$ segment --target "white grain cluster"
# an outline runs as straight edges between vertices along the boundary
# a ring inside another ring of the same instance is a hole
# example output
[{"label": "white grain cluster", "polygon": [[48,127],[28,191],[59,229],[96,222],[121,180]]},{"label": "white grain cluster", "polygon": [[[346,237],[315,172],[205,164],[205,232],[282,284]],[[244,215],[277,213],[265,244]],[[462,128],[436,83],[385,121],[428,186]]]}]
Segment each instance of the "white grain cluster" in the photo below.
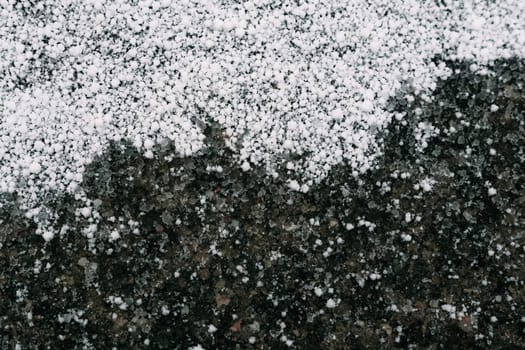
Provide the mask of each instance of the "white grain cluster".
[{"label": "white grain cluster", "polygon": [[263,164],[270,170],[285,161],[290,163],[288,154],[298,154],[302,160],[286,166],[300,175],[301,183],[291,187],[306,188],[324,177],[333,165],[347,160],[357,175],[372,167],[382,145],[376,132],[386,126],[392,116],[382,109],[403,82],[409,82],[419,95],[434,89],[437,78],[450,74],[445,66],[432,63],[434,55],[455,59],[471,59],[483,65],[496,58],[525,55],[525,1],[508,0],[489,5],[487,1],[347,0],[278,1],[260,0],[243,2],[172,0],[152,1],[50,0],[37,2],[0,0],[0,192],[20,192],[28,209],[37,204],[42,194],[51,191],[79,192],[85,165],[104,150],[110,140],[130,139],[147,157],[154,157],[154,146],[162,140],[170,140],[182,154],[189,155],[203,147],[203,135],[194,120],[213,120],[224,126],[232,144],[240,145],[237,152],[242,169],[248,171],[252,165]]}]

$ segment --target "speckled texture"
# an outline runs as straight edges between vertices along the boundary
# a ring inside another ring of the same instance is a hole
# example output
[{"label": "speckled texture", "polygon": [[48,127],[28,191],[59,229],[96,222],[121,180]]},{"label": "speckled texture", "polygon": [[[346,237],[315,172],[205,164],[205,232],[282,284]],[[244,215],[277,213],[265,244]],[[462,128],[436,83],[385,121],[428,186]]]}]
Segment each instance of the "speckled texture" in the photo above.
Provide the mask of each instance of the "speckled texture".
[{"label": "speckled texture", "polygon": [[[457,73],[438,84],[432,102],[418,101],[407,103],[404,92],[390,102],[390,110],[405,113],[404,119],[393,122],[385,136],[385,151],[376,168],[356,179],[345,164],[335,168],[325,181],[305,194],[288,190],[284,168],[278,178],[269,177],[258,167],[244,173],[233,161],[232,152],[224,144],[220,130],[215,125],[204,126],[208,148],[195,157],[179,158],[167,145],[156,150],[169,159],[146,159],[129,144],[114,144],[88,167],[82,186],[102,216],[94,239],[87,239],[81,232],[90,224],[84,217],[75,215],[76,199],[55,195],[46,202],[60,213],[55,223],[58,229],[67,224],[71,229],[46,245],[34,232],[34,225],[16,209],[16,198],[1,212],[0,244],[0,348],[61,349],[143,349],[186,349],[199,344],[206,349],[278,349],[285,348],[310,349],[414,348],[419,349],[516,349],[525,347],[524,245],[525,241],[525,64],[520,60],[497,61],[491,74],[482,75],[471,72],[471,63],[448,63]],[[424,148],[414,135],[421,121],[439,129]],[[109,239],[116,229],[120,238]],[[212,166],[222,166],[222,172],[215,171]],[[218,330],[209,332],[211,323]]]}]

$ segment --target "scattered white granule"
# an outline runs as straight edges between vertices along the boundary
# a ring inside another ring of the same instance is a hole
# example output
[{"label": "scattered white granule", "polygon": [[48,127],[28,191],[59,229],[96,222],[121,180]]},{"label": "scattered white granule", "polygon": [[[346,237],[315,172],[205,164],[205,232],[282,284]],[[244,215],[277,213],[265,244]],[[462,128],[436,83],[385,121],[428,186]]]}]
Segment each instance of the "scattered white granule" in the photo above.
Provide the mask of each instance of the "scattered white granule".
[{"label": "scattered white granule", "polygon": [[410,242],[412,240],[412,236],[410,234],[402,233],[401,235],[401,239],[405,242]]},{"label": "scattered white granule", "polygon": [[54,232],[53,232],[50,230],[45,230],[42,235],[43,239],[47,242],[51,241],[54,237]]},{"label": "scattered white granule", "polygon": [[315,287],[314,290],[315,295],[319,297],[320,297],[324,294],[323,290],[319,287]]},{"label": "scattered white granule", "polygon": [[143,144],[144,148],[148,149],[149,150],[155,145],[154,141],[151,139],[149,138],[145,140]]},{"label": "scattered white granule", "polygon": [[248,161],[244,161],[241,165],[241,169],[245,172],[249,171],[251,168],[250,163]]},{"label": "scattered white granule", "polygon": [[425,192],[429,192],[432,191],[433,186],[435,182],[434,180],[429,178],[426,178],[422,180],[421,181],[419,184],[420,188]]},{"label": "scattered white granule", "polygon": [[170,310],[169,309],[166,305],[164,305],[161,307],[161,311],[162,315],[166,316],[170,314]]},{"label": "scattered white granule", "polygon": [[188,348],[188,350],[205,350],[205,348],[204,348],[199,344],[195,346],[193,346]]},{"label": "scattered white granule", "polygon": [[299,184],[296,180],[291,180],[288,182],[288,186],[291,190],[295,191],[299,191],[301,190],[301,186]]},{"label": "scattered white granule", "polygon": [[450,304],[443,304],[441,307],[441,309],[449,313],[449,317],[455,319],[456,317],[456,307]]},{"label": "scattered white granule", "polygon": [[491,187],[488,190],[488,194],[489,196],[493,196],[497,194],[497,190],[495,188]]},{"label": "scattered white granule", "polygon": [[85,207],[80,209],[80,212],[83,217],[88,218],[91,216],[92,210],[90,207]]},{"label": "scattered white granule", "polygon": [[[419,122],[414,132],[414,136],[417,142],[416,146],[418,150],[423,150],[428,146],[428,142],[430,138],[437,134],[438,129],[431,124],[427,122]],[[422,109],[416,109],[416,114],[422,114]]]},{"label": "scattered white granule", "polygon": [[208,327],[208,332],[213,334],[214,333],[218,330],[213,324],[210,324]]},{"label": "scattered white granule", "polygon": [[500,109],[499,108],[497,105],[493,104],[490,106],[490,111],[492,112],[496,112]]},{"label": "scattered white granule", "polygon": [[328,299],[326,303],[326,307],[331,309],[336,307],[337,305],[336,301],[335,300],[330,298],[331,299]]},{"label": "scattered white granule", "polygon": [[110,236],[110,240],[113,241],[120,239],[120,237],[121,237],[119,232],[115,229],[111,231]]},{"label": "scattered white granule", "polygon": [[370,280],[377,280],[381,279],[381,274],[377,273],[371,273],[369,276]]}]

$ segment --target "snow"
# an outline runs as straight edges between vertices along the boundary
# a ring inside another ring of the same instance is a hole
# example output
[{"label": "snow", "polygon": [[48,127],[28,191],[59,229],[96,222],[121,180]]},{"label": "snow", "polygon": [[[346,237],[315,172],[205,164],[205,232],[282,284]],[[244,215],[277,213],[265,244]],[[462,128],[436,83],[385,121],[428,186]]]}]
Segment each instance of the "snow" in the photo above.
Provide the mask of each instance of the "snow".
[{"label": "snow", "polygon": [[335,40],[339,43],[340,43],[344,42],[345,38],[345,33],[342,31],[340,31],[335,34]]},{"label": "snow", "polygon": [[361,104],[361,109],[365,112],[370,112],[372,111],[374,106],[372,102],[373,101],[366,99],[368,100],[364,100]]},{"label": "snow", "polygon": [[455,312],[456,308],[452,305],[448,304],[445,304],[440,307],[445,311],[450,312]]},{"label": "snow", "polygon": [[36,174],[41,172],[42,168],[40,164],[36,162],[34,162],[30,164],[28,169],[32,174]]},{"label": "snow", "polygon": [[456,308],[454,305],[448,304],[443,304],[441,307],[442,310],[449,313],[449,317],[453,319],[457,318],[456,317]]},{"label": "snow", "polygon": [[116,230],[112,230],[110,234],[110,240],[114,241],[119,239],[121,237],[118,231]]},{"label": "snow", "polygon": [[328,299],[326,303],[326,307],[330,309],[335,308],[337,305],[336,301],[332,299]]},{"label": "snow", "polygon": [[493,103],[490,107],[490,111],[493,112],[497,112],[499,110],[499,106],[498,106],[494,104]]},{"label": "snow", "polygon": [[204,348],[199,344],[195,346],[193,346],[188,348],[188,350],[205,350],[205,348]]},{"label": "snow", "polygon": [[144,147],[149,150],[155,145],[155,143],[151,138],[150,140],[149,138],[145,140],[143,144]]},{"label": "snow", "polygon": [[76,57],[81,55],[82,53],[82,47],[80,46],[74,46],[69,49],[69,52],[71,55]]},{"label": "snow", "polygon": [[241,166],[241,169],[245,172],[249,171],[251,168],[251,167],[248,161],[244,161]]},{"label": "snow", "polygon": [[161,307],[161,311],[162,315],[166,316],[170,314],[170,310],[169,309],[166,305],[164,305]]},{"label": "snow", "polygon": [[[298,180],[289,183],[292,190],[305,191],[325,177],[332,166],[344,161],[354,168],[356,177],[366,172],[380,154],[382,144],[377,132],[387,126],[394,114],[384,110],[389,98],[408,80],[419,94],[433,90],[436,80],[452,73],[444,66],[431,61],[437,54],[449,59],[467,59],[475,61],[478,68],[499,57],[525,57],[525,4],[522,0],[449,2],[404,0],[383,1],[347,0],[288,4],[285,12],[282,6],[263,6],[249,1],[241,5],[215,0],[202,3],[182,1],[141,2],[136,6],[124,6],[119,2],[46,0],[42,3],[60,14],[51,21],[25,16],[11,3],[5,3],[0,18],[0,70],[5,73],[0,83],[0,136],[2,142],[1,191],[18,192],[28,208],[34,206],[46,195],[45,176],[55,174],[54,191],[83,195],[78,178],[85,166],[113,140],[130,140],[148,158],[154,158],[153,148],[159,141],[170,140],[181,155],[191,155],[203,148],[203,134],[195,118],[219,123],[229,131],[231,139],[242,140],[236,149],[240,168],[247,172],[253,165],[265,165],[270,172],[280,166],[285,154],[305,155],[305,160],[290,170]],[[32,177],[33,181],[21,181],[14,175],[23,163],[22,177]],[[339,16],[327,16],[327,8],[339,8]],[[421,136],[422,148],[430,131],[425,129]],[[28,82],[23,86],[18,83],[21,78]],[[34,56],[43,57],[37,65]]]},{"label": "snow", "polygon": [[299,191],[301,190],[301,186],[299,184],[296,180],[292,180],[288,182],[288,186],[291,190],[295,191]]},{"label": "snow", "polygon": [[42,235],[43,239],[47,242],[51,241],[54,237],[54,232],[50,231],[51,230],[46,230]]},{"label": "snow", "polygon": [[428,192],[432,191],[433,186],[435,182],[434,180],[429,178],[425,178],[419,183],[419,187],[424,191],[422,192]]},{"label": "snow", "polygon": [[293,149],[294,145],[292,140],[288,139],[284,141],[283,146],[286,149]]},{"label": "snow", "polygon": [[377,273],[371,273],[369,276],[370,280],[374,281],[375,280],[379,280],[381,277],[381,275]]},{"label": "snow", "polygon": [[405,242],[410,242],[412,240],[412,236],[410,234],[402,233],[401,235],[401,239]]},{"label": "snow", "polygon": [[92,212],[91,208],[87,207],[83,207],[85,208],[81,208],[80,211],[81,215],[85,217],[85,218],[89,218],[91,216],[91,212]]}]

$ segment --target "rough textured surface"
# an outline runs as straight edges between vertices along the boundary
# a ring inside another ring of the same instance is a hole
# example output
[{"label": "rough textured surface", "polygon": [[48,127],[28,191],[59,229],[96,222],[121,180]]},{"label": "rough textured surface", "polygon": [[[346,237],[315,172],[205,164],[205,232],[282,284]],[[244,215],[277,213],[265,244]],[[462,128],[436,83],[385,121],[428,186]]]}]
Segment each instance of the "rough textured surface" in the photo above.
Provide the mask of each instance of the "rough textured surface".
[{"label": "rough textured surface", "polygon": [[[237,146],[235,157],[244,167],[263,166],[270,172],[284,163],[290,153],[302,155],[291,165],[300,186],[318,184],[335,165],[344,161],[352,166],[355,172],[366,173],[374,163],[382,142],[376,132],[386,128],[392,116],[383,108],[405,79],[420,97],[435,89],[437,80],[451,74],[447,67],[431,60],[437,54],[449,59],[469,59],[482,66],[498,58],[525,57],[525,2],[521,0],[427,0],[248,0],[244,1],[218,0],[0,0],[0,191],[19,194],[21,210],[47,209],[40,200],[53,191],[84,196],[80,184],[87,164],[106,150],[110,142],[130,141],[146,157],[155,157],[154,146],[167,139],[184,155],[193,155],[204,145],[198,121],[219,123],[230,141]],[[49,230],[49,222],[40,219],[38,232],[48,241],[57,233]]]},{"label": "rough textured surface", "polygon": [[448,63],[456,73],[439,83],[431,101],[407,101],[402,90],[389,108],[401,118],[393,122],[385,136],[384,157],[366,176],[355,178],[344,164],[332,170],[328,178],[306,194],[290,191],[283,168],[279,177],[269,177],[261,167],[244,172],[235,163],[219,129],[209,124],[205,129],[207,147],[194,157],[180,158],[167,146],[158,146],[159,159],[147,159],[130,145],[116,143],[87,167],[82,186],[101,217],[94,231],[73,198],[55,195],[47,201],[59,214],[54,222],[62,237],[45,244],[32,223],[16,206],[16,197],[1,211],[0,244],[0,348],[74,349],[78,348],[159,349],[186,349],[199,344],[206,349],[279,349],[284,348],[311,349],[409,348],[436,349],[464,348],[511,349],[525,347],[525,259],[525,64],[517,59],[495,63],[494,72],[483,75],[470,72],[470,63]]}]

